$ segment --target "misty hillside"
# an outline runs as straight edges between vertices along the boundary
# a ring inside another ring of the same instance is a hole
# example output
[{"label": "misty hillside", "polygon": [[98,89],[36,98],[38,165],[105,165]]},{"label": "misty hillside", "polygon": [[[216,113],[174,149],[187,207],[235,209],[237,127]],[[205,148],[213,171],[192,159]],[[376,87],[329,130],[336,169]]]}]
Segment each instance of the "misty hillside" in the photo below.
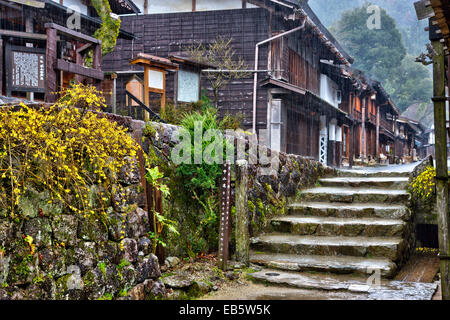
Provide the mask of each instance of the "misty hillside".
[{"label": "misty hillside", "polygon": [[[393,100],[406,117],[422,122],[425,126],[430,127],[433,123],[433,109],[430,105],[432,93],[432,73],[431,66],[425,67],[418,63],[414,62],[416,57],[422,52],[426,51],[425,47],[428,42],[428,34],[424,29],[427,25],[427,20],[417,21],[414,5],[415,0],[308,0],[309,4],[325,26],[327,26],[338,40],[355,59],[354,67],[362,70],[372,78],[381,82]],[[374,40],[376,36],[361,43],[352,43],[351,40],[359,37],[351,35],[365,31],[367,18],[365,9],[357,14],[350,17],[342,14],[362,7],[369,4],[377,5],[386,11],[387,15],[395,20],[393,28],[385,23],[377,34],[383,38],[374,44]],[[391,34],[396,32],[400,33],[399,41],[390,45],[385,43]],[[392,63],[401,50],[406,50],[406,54],[402,61],[392,66]],[[377,49],[386,52],[390,49],[393,53],[373,59],[374,53]],[[371,67],[378,64],[377,69]]]}]

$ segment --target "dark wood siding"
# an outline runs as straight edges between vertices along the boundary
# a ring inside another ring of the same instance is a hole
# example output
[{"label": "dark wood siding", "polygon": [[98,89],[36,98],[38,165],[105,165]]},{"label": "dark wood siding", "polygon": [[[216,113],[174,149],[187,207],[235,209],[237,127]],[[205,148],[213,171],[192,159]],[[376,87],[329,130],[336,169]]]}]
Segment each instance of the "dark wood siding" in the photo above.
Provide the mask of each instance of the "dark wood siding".
[{"label": "dark wood siding", "polygon": [[[237,55],[242,56],[250,69],[254,68],[254,50],[257,43],[269,37],[269,14],[267,10],[251,8],[231,10],[161,14],[122,17],[122,28],[134,34],[138,39],[132,40],[119,40],[114,52],[105,57],[103,65],[104,70],[115,71],[137,69],[129,65],[129,61],[140,52],[166,57],[173,55],[186,55],[187,50],[192,44],[199,43],[207,44],[212,42],[220,35],[227,38],[232,38],[232,45]],[[237,80],[231,83],[219,92],[219,108],[222,115],[227,112],[234,113],[242,112],[245,116],[244,124],[246,128],[250,128],[252,119],[253,78],[251,74],[248,78]],[[266,128],[267,91],[263,88],[258,88],[257,121],[259,128]],[[124,85],[131,75],[119,77],[117,84],[117,101],[119,105],[125,103],[124,90]],[[260,48],[259,69],[267,69],[269,45],[265,45]],[[169,73],[167,79],[167,96],[170,102],[174,95],[173,88],[174,76]],[[209,84],[203,77],[202,86],[206,88],[210,97],[212,97],[212,92]],[[262,80],[265,76],[261,74],[258,79]]]}]

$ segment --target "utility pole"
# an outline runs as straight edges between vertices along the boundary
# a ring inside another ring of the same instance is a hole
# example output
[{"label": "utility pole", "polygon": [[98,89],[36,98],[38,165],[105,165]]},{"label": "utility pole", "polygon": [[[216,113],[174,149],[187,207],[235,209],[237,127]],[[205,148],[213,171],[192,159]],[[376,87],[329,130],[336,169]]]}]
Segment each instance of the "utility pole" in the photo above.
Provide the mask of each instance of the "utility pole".
[{"label": "utility pole", "polygon": [[438,39],[433,39],[432,45],[435,52],[433,58],[433,91],[434,95],[433,99],[434,105],[435,147],[436,171],[436,209],[439,232],[439,248],[442,300],[450,300],[450,244],[449,231],[448,196],[449,189],[448,184],[447,147],[446,112],[445,79],[445,65],[443,45]]}]

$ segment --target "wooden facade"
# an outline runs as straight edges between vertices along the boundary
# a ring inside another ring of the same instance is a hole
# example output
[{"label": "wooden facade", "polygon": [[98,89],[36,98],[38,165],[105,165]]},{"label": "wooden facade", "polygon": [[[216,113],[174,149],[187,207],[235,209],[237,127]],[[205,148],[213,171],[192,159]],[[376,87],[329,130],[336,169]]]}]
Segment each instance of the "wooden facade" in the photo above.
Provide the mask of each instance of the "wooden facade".
[{"label": "wooden facade", "polygon": [[[121,29],[115,50],[102,59],[96,51],[96,68],[89,70],[79,65],[79,54],[84,48],[81,44],[75,43],[62,31],[54,43],[56,34],[45,30],[46,22],[64,26],[71,13],[64,6],[52,1],[39,9],[4,0],[0,0],[0,58],[4,56],[6,44],[47,48],[48,36],[53,37],[51,51],[58,51],[49,63],[48,70],[64,70],[60,74],[50,73],[51,90],[66,86],[77,72],[77,78],[87,76],[98,80],[97,85],[105,90],[113,112],[126,113],[128,109],[127,89],[144,102],[145,91],[141,89],[146,79],[142,66],[129,64],[141,53],[167,59],[173,56],[187,62],[189,47],[201,43],[207,46],[220,36],[231,39],[232,50],[245,61],[247,69],[254,70],[255,48],[259,48],[257,71],[256,99],[254,99],[254,74],[249,73],[249,77],[233,81],[219,91],[218,106],[220,115],[242,113],[244,117],[243,125],[246,130],[252,128],[254,115],[256,129],[266,131],[259,135],[273,149],[313,158],[332,166],[351,164],[356,160],[366,161],[391,156],[391,163],[406,155],[411,156],[415,141],[412,133],[406,133],[403,141],[397,130],[398,111],[380,84],[370,80],[359,71],[351,69],[352,59],[322,24],[306,2],[287,0],[270,1],[262,0],[234,1],[233,7],[221,11],[214,7],[214,0],[208,3],[211,9],[204,9],[201,1],[183,12],[151,13],[153,2],[145,15],[140,1],[122,0],[112,1],[112,9],[121,16]],[[84,1],[86,14],[81,15],[81,34],[92,35],[101,24],[88,1]],[[177,70],[167,70],[164,75],[165,83],[164,100],[177,106]],[[5,67],[0,59],[0,87],[5,93]],[[205,77],[201,75],[200,84],[212,98],[212,89]],[[43,94],[36,93],[35,100],[44,99]],[[147,98],[148,105],[152,107],[152,97]],[[222,5],[219,0],[215,0],[219,9]],[[294,28],[299,30],[285,35]],[[196,66],[196,73],[203,69]],[[253,105],[256,100],[256,113]]]},{"label": "wooden facade", "polygon": [[[101,81],[103,77],[101,70],[101,53],[100,42],[92,37],[95,31],[100,27],[101,23],[89,1],[79,0],[82,13],[76,12],[63,5],[64,1],[51,1],[43,2],[37,7],[6,0],[0,0],[0,58],[0,95],[11,96],[39,101],[43,101],[45,97],[45,90],[53,92],[67,86],[77,73],[79,82],[84,76]],[[11,76],[7,74],[9,64],[11,63],[5,55],[8,46],[18,48],[28,48],[23,50],[45,51],[45,62],[49,64],[49,70],[58,69],[57,74],[46,72],[45,89],[16,89],[8,90],[8,84],[11,80]],[[81,65],[79,57],[86,53],[83,46],[87,41],[97,49],[93,56],[96,65],[92,68],[86,68]],[[126,13],[134,12],[125,8],[118,1],[116,8],[117,12]],[[132,39],[133,35],[121,29],[118,37]],[[75,13],[79,19],[79,25],[72,20]],[[68,5],[74,5],[73,1],[66,1]],[[49,45],[49,35],[52,43]]]},{"label": "wooden facade", "polygon": [[[123,28],[137,37],[133,41],[120,39],[114,52],[104,58],[103,70],[117,73],[117,101],[119,110],[125,106],[126,98],[123,89],[131,79],[142,75],[142,70],[128,63],[140,52],[162,57],[179,56],[186,57],[190,46],[200,43],[207,44],[211,43],[219,36],[232,39],[231,45],[236,54],[242,57],[250,70],[254,68],[255,46],[260,42],[298,27],[308,18],[308,22],[303,29],[265,44],[259,48],[258,70],[270,70],[266,72],[258,72],[258,78],[256,112],[256,128],[267,130],[268,143],[272,148],[318,159],[320,158],[320,117],[326,117],[325,127],[331,123],[340,130],[344,124],[350,124],[346,112],[341,109],[338,102],[321,97],[321,77],[326,74],[330,83],[336,86],[334,92],[345,92],[346,80],[341,77],[338,65],[350,65],[351,59],[318,20],[307,4],[298,5],[296,1],[280,1],[296,7],[296,11],[280,3],[251,0],[252,8],[138,15],[121,17]],[[243,124],[246,130],[253,126],[253,73],[248,78],[240,79],[232,82],[226,87],[220,90],[218,103],[220,114],[241,112],[245,116]],[[342,143],[342,131],[338,143],[325,141],[325,149],[329,149],[324,162],[339,166]],[[175,90],[174,86],[175,72],[166,74],[168,101],[174,100]],[[202,85],[211,97],[213,93],[208,82],[202,77]],[[324,70],[322,61],[331,61],[334,66]]]}]

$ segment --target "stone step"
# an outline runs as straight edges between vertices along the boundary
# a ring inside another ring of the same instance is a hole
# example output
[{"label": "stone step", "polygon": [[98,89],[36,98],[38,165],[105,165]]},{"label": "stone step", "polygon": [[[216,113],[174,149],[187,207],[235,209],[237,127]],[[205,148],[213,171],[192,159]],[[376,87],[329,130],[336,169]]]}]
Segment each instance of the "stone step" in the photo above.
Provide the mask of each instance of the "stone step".
[{"label": "stone step", "polygon": [[328,178],[319,180],[320,185],[324,187],[364,187],[381,188],[403,190],[407,189],[409,178],[407,177],[336,177],[334,178]]},{"label": "stone step", "polygon": [[365,299],[370,300],[431,300],[438,287],[437,282],[431,283],[422,283],[385,280],[381,279],[379,283],[372,281],[369,282],[367,278],[358,276],[342,275],[320,274],[289,272],[270,269],[265,269],[258,272],[252,273],[251,276],[254,280],[262,282],[266,284],[302,289],[328,291],[329,292],[339,292],[358,293],[364,295]]},{"label": "stone step", "polygon": [[364,274],[373,274],[374,270],[379,270],[382,277],[390,278],[393,277],[396,270],[396,264],[390,260],[385,258],[368,258],[349,256],[330,256],[308,255],[281,254],[271,253],[264,253],[252,252],[250,259],[252,263],[265,266],[269,268],[292,271],[302,271],[331,272],[341,274],[355,273]]},{"label": "stone step", "polygon": [[373,203],[360,203],[362,204],[354,203],[350,204],[318,202],[303,202],[301,203],[297,203],[291,204],[288,208],[288,214],[293,215],[313,216],[324,217],[349,218],[355,218],[374,217],[386,219],[400,219],[404,221],[408,221],[411,215],[409,210],[406,206],[400,205]]},{"label": "stone step", "polygon": [[412,170],[399,171],[391,170],[378,170],[373,168],[370,168],[366,169],[358,169],[346,170],[342,169],[337,171],[337,175],[341,177],[407,177],[411,174]]},{"label": "stone step", "polygon": [[340,255],[364,257],[382,257],[390,259],[394,262],[400,258],[404,248],[404,243],[403,239],[395,237],[347,237],[341,236],[335,237],[303,236],[284,234],[269,234],[251,238],[251,248],[257,251],[303,255],[328,255],[326,256]]},{"label": "stone step", "polygon": [[374,218],[346,218],[324,217],[287,216],[286,216],[278,217],[272,219],[270,224],[273,231],[289,233],[295,235],[337,236],[346,236],[353,237],[357,236],[378,237],[401,237],[403,233],[406,224],[402,220]]},{"label": "stone step", "polygon": [[305,190],[301,192],[301,197],[302,201],[325,202],[354,203],[366,203],[370,202],[381,203],[405,203],[409,200],[410,196],[407,191],[403,190],[378,189],[366,188],[355,188],[347,187],[343,188],[331,187],[319,187]]}]

